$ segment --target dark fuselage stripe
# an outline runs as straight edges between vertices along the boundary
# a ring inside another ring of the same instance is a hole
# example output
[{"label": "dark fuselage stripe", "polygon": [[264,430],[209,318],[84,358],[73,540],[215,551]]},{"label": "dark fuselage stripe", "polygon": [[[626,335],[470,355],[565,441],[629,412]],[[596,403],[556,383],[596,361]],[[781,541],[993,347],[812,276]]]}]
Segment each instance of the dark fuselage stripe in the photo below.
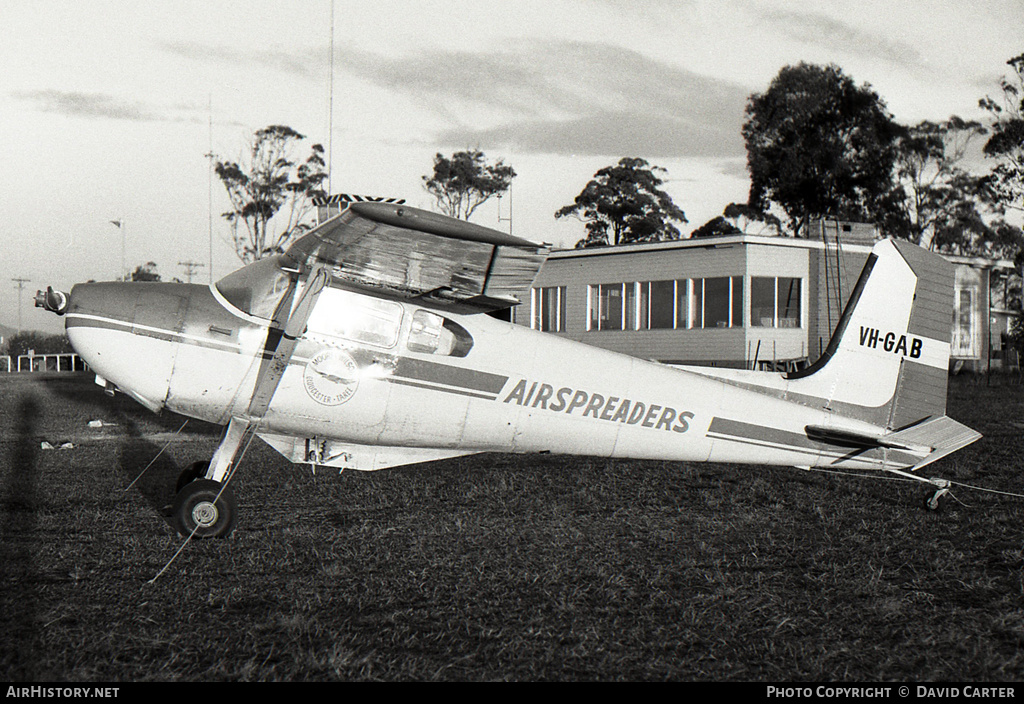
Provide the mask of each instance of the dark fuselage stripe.
[{"label": "dark fuselage stripe", "polygon": [[200,337],[148,326],[138,325],[128,321],[83,314],[69,314],[65,322],[66,329],[79,327],[112,330],[147,337],[169,342],[177,342],[194,345],[200,347],[236,353],[240,353],[238,344],[217,339],[205,339]]},{"label": "dark fuselage stripe", "polygon": [[107,318],[92,317],[86,318],[76,315],[69,315],[65,321],[66,328],[79,327],[89,327],[101,329],[112,329],[127,332],[131,332],[132,324],[127,321],[115,320]]},{"label": "dark fuselage stripe", "polygon": [[502,390],[509,377],[485,372],[442,364],[430,361],[405,357],[399,357],[395,375],[406,379],[444,385],[487,394],[496,395]]},{"label": "dark fuselage stripe", "polygon": [[386,380],[393,383],[422,389],[468,396],[470,397],[488,400],[496,400],[498,396],[479,393],[474,391],[436,386],[425,383],[420,383],[395,377],[386,378]]},{"label": "dark fuselage stripe", "polygon": [[913,454],[890,449],[886,452],[877,448],[853,449],[836,450],[834,446],[810,440],[806,435],[769,427],[751,424],[724,418],[713,418],[706,436],[710,438],[801,453],[815,456],[830,457],[838,461],[855,458],[877,462],[885,462],[888,454],[888,460],[895,464],[913,464],[918,458]]},{"label": "dark fuselage stripe", "polygon": [[763,444],[779,445],[796,450],[819,452],[820,445],[813,443],[804,435],[783,430],[723,418],[714,417],[709,427],[708,434],[724,438],[755,442]]}]

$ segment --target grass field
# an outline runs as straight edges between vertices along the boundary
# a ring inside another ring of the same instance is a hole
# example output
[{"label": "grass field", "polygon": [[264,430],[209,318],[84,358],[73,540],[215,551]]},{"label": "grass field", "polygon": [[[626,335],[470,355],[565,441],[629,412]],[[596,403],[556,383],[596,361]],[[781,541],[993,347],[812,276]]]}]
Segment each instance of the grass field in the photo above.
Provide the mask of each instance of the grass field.
[{"label": "grass field", "polygon": [[[1016,681],[1024,677],[1024,499],[956,487],[938,514],[922,510],[927,488],[919,484],[780,469],[536,456],[485,455],[375,473],[320,471],[289,464],[260,442],[253,443],[233,483],[241,511],[239,527],[229,540],[191,542],[160,578],[151,583],[182,544],[164,516],[178,471],[213,452],[220,429],[192,422],[176,437],[182,418],[155,416],[123,397],[109,398],[85,375],[0,376],[0,678],[11,681],[420,680]],[[984,439],[934,466],[930,474],[1001,491],[1024,493],[1024,393],[1021,386],[952,381],[949,414],[985,434]],[[167,451],[126,491],[169,438]]]}]

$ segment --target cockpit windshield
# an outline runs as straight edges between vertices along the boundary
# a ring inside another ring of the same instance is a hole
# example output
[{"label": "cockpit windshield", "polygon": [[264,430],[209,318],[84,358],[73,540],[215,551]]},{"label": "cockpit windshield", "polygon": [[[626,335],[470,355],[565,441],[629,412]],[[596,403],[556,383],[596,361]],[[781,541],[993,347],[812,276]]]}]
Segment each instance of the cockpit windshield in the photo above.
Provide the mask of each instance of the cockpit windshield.
[{"label": "cockpit windshield", "polygon": [[218,292],[233,306],[244,313],[271,321],[278,305],[290,286],[291,274],[282,268],[286,259],[282,254],[266,258],[236,271],[219,280],[215,285]]}]

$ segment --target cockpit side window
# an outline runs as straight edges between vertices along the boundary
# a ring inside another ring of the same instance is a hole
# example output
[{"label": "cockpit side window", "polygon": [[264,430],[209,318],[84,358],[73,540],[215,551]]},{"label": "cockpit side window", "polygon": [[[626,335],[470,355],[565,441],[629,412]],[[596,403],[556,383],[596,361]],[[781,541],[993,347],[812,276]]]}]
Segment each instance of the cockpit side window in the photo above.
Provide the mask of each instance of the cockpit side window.
[{"label": "cockpit side window", "polygon": [[414,313],[408,341],[409,350],[415,352],[448,356],[465,357],[474,344],[470,334],[461,326],[448,319],[434,313],[421,309]]},{"label": "cockpit side window", "polygon": [[308,322],[308,332],[312,335],[324,335],[386,348],[397,345],[404,309],[396,302],[363,295],[350,291],[332,288],[324,290]]}]

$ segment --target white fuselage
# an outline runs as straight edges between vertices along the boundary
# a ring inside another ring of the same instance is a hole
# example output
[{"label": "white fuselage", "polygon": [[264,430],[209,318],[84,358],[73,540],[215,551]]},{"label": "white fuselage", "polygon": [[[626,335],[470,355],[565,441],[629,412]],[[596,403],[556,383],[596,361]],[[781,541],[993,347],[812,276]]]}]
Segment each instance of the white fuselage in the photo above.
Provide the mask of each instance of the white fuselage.
[{"label": "white fuselage", "polygon": [[[396,448],[429,448],[454,454],[487,451],[526,453],[541,452],[627,458],[869,468],[908,466],[916,459],[896,450],[838,448],[808,439],[806,426],[831,427],[839,420],[844,428],[877,434],[879,428],[806,403],[799,403],[743,386],[588,346],[481,315],[460,315],[333,288],[323,292],[258,428],[262,434]],[[152,408],[166,407],[181,414],[222,424],[245,414],[263,357],[269,322],[234,309],[213,287],[163,285],[146,300],[114,310],[89,307],[86,287],[71,294],[82,304],[68,315],[68,332],[74,346],[97,373]]]}]

